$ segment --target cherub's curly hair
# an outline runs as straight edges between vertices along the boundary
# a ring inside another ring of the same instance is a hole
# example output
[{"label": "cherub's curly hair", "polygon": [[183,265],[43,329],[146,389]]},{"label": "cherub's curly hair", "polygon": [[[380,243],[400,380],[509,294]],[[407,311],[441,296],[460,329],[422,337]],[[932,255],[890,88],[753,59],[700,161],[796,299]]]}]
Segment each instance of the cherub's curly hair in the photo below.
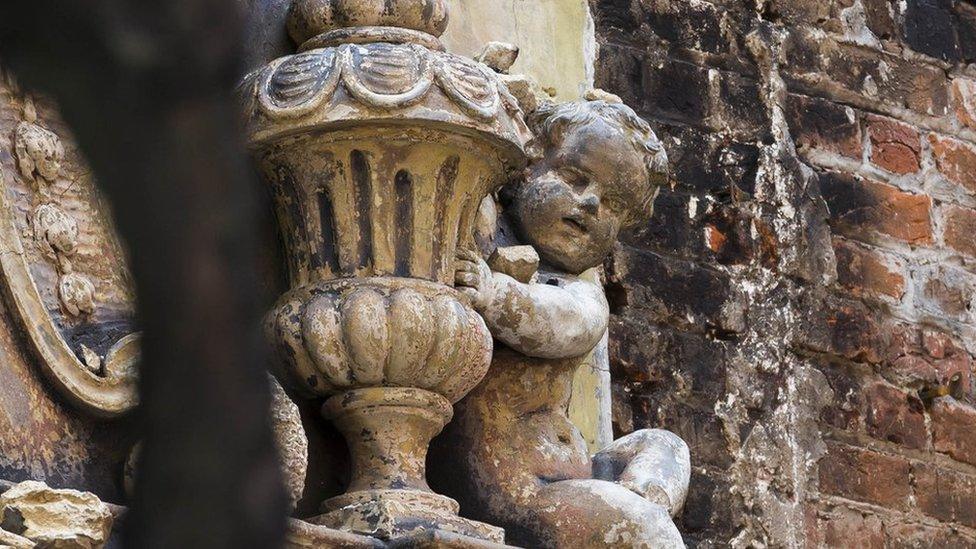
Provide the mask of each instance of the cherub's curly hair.
[{"label": "cherub's curly hair", "polygon": [[529,124],[536,137],[535,147],[539,149],[559,144],[568,128],[575,127],[600,119],[616,124],[626,131],[635,150],[643,156],[647,174],[646,185],[639,189],[629,189],[637,200],[626,200],[627,204],[636,204],[625,221],[626,225],[634,225],[648,219],[653,212],[653,204],[660,187],[666,184],[668,179],[668,160],[662,144],[646,121],[641,118],[629,107],[622,103],[613,103],[601,100],[561,103],[547,103],[539,107],[529,118]]}]

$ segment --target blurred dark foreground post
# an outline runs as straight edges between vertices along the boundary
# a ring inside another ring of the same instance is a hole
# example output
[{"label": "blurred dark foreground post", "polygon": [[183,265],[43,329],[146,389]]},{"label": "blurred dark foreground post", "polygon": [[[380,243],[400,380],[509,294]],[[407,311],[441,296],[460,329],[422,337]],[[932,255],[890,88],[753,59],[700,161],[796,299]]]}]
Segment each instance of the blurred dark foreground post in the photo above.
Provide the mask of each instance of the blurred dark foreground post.
[{"label": "blurred dark foreground post", "polygon": [[113,205],[118,227],[129,247],[144,331],[140,419],[146,438],[137,479],[137,493],[124,527],[126,547],[181,548],[275,548],[285,526],[285,504],[267,418],[268,392],[259,322],[262,311],[256,264],[260,208],[238,128],[231,90],[240,73],[240,17],[235,0],[3,0],[0,4],[0,63],[15,73],[21,84],[55,97],[94,169],[100,185]]}]

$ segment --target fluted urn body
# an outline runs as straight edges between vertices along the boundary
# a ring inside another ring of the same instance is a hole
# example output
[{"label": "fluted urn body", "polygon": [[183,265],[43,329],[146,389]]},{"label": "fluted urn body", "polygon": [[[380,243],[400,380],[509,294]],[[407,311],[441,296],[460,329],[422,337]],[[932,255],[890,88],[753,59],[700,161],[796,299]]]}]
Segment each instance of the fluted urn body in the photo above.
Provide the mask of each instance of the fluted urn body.
[{"label": "fluted urn body", "polygon": [[440,528],[500,542],[502,530],[459,518],[455,501],[431,492],[423,476],[427,444],[451,417],[451,405],[475,387],[490,365],[492,339],[482,319],[453,287],[453,263],[458,248],[472,248],[473,221],[481,200],[525,164],[523,146],[529,137],[516,102],[490,69],[471,60],[443,52],[436,35],[442,32],[448,16],[443,0],[298,0],[292,9],[290,27],[301,53],[276,60],[246,78],[241,86],[251,147],[272,190],[290,277],[290,288],[268,317],[268,332],[278,351],[278,375],[307,398],[326,397],[323,413],[346,434],[355,468],[348,492],[324,503],[323,524],[392,539],[417,528]]}]

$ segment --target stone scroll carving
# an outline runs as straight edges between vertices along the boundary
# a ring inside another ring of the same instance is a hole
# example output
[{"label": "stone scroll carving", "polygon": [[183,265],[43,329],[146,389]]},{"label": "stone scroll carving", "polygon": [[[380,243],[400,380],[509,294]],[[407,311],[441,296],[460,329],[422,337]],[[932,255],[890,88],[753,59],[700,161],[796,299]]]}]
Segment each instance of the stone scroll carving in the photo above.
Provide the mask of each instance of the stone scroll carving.
[{"label": "stone scroll carving", "polygon": [[75,146],[60,136],[66,131],[50,107],[37,108],[30,97],[22,96],[8,80],[0,86],[3,114],[0,121],[5,143],[0,149],[0,276],[9,308],[19,322],[45,376],[66,399],[88,413],[100,417],[114,417],[131,410],[137,403],[136,387],[139,338],[134,323],[135,299],[123,251],[111,222],[108,208],[102,203],[89,171]]}]

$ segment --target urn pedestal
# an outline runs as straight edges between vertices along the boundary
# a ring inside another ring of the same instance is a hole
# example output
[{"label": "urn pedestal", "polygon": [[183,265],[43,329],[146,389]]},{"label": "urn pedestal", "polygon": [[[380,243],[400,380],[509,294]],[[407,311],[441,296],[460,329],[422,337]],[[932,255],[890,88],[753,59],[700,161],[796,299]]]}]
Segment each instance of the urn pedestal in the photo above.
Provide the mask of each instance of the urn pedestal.
[{"label": "urn pedestal", "polygon": [[447,23],[444,0],[295,0],[289,25],[302,53],[280,58],[245,78],[241,86],[250,144],[271,188],[289,269],[290,288],[268,316],[268,334],[278,350],[277,374],[304,398],[325,398],[322,414],[344,432],[354,464],[348,492],[326,501],[314,523],[391,540],[426,530],[448,531],[500,543],[505,535],[500,528],[460,518],[456,501],[432,492],[424,479],[427,444],[451,418],[453,405],[481,381],[491,362],[492,339],[482,319],[453,287],[455,254],[459,248],[473,248],[473,222],[481,200],[525,164],[524,146],[529,136],[516,102],[490,68],[444,51],[437,37]]}]

